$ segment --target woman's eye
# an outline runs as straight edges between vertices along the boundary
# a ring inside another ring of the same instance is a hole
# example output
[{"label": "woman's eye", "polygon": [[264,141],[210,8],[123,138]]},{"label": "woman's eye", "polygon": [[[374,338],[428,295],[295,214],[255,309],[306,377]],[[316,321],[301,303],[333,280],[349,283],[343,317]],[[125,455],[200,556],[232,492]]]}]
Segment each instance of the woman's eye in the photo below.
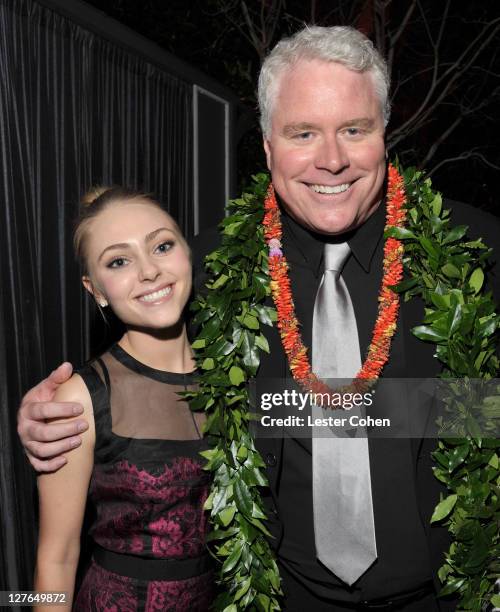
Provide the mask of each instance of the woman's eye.
[{"label": "woman's eye", "polygon": [[118,258],[114,259],[110,262],[107,265],[108,268],[118,268],[122,267],[126,264],[126,260],[123,258]]},{"label": "woman's eye", "polygon": [[160,244],[156,247],[156,251],[160,253],[165,253],[169,251],[174,245],[174,241],[165,241]]}]

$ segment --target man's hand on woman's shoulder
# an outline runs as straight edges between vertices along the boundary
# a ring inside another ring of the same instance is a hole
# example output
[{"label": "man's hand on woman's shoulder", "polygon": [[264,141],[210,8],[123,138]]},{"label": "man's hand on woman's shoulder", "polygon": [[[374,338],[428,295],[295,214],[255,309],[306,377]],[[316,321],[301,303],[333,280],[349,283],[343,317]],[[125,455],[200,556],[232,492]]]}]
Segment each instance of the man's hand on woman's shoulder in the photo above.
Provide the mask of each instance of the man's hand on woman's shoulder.
[{"label": "man's hand on woman's shoulder", "polygon": [[30,462],[34,469],[39,472],[49,472],[57,470],[68,461],[62,454],[75,448],[81,444],[81,438],[79,434],[88,429],[88,422],[83,419],[72,420],[67,423],[50,423],[53,419],[72,418],[83,413],[83,408],[80,404],[72,402],[57,402],[53,401],[58,388],[72,376],[72,366],[68,363],[63,363],[44,380],[27,392],[23,399],[18,412],[18,433]]}]

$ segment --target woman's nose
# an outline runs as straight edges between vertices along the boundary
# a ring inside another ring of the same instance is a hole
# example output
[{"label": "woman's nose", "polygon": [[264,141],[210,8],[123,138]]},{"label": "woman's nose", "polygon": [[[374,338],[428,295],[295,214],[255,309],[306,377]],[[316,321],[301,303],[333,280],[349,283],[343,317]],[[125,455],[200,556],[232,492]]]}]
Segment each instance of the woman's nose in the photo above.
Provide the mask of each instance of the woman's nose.
[{"label": "woman's nose", "polygon": [[139,279],[142,281],[150,281],[155,280],[158,276],[160,272],[158,264],[152,258],[148,257],[143,257],[140,262],[139,271]]}]

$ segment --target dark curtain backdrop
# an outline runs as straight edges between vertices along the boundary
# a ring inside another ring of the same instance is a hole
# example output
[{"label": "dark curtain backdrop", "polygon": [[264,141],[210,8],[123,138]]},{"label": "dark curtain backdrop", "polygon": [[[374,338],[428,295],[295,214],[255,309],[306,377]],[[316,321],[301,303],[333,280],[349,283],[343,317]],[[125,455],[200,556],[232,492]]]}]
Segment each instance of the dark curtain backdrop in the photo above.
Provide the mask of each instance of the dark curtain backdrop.
[{"label": "dark curtain backdrop", "polygon": [[0,591],[30,587],[34,561],[36,502],[34,478],[16,438],[16,413],[21,395],[64,359],[79,365],[101,346],[104,331],[82,291],[71,245],[71,227],[80,195],[94,184],[122,184],[156,193],[187,234],[192,232],[192,181],[191,86],[146,61],[80,27],[36,2],[27,0],[0,0],[0,287],[0,443]]}]

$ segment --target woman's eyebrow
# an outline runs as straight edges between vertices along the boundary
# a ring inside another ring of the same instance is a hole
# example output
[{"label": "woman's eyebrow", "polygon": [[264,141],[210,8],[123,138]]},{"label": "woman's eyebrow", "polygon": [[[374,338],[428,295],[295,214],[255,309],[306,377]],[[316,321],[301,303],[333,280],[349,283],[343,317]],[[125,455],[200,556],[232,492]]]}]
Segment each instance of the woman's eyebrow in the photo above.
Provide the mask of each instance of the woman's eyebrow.
[{"label": "woman's eyebrow", "polygon": [[[127,249],[130,247],[129,243],[115,243],[117,244],[110,245],[103,250],[98,259],[99,262],[107,252],[111,250],[122,250]],[[145,242],[148,243],[155,239],[157,235],[161,232],[165,230],[171,233],[175,234],[174,230],[166,227],[161,227],[146,235]]]},{"label": "woman's eyebrow", "polygon": [[155,239],[157,235],[161,232],[165,230],[174,234],[175,234],[175,231],[169,228],[165,227],[161,227],[146,235],[145,240],[146,244],[147,243]]}]

